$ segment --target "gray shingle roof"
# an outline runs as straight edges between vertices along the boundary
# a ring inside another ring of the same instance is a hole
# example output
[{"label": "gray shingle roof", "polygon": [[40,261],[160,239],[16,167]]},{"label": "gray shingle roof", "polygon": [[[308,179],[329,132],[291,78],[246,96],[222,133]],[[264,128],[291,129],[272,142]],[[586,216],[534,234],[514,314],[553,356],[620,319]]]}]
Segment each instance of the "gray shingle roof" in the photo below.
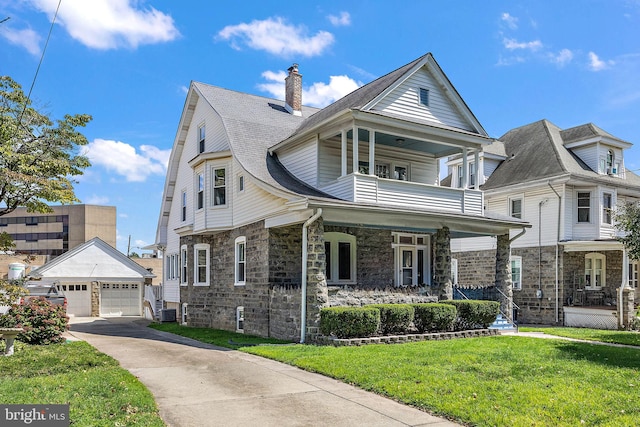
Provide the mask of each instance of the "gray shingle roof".
[{"label": "gray shingle roof", "polygon": [[561,135],[563,140],[565,144],[576,141],[583,140],[599,136],[604,137],[622,142],[626,142],[614,136],[591,123],[578,126],[561,131]]},{"label": "gray shingle roof", "polygon": [[628,170],[624,180],[599,174],[591,169],[568,149],[563,146],[568,142],[563,137],[571,138],[571,141],[598,135],[619,140],[591,124],[576,127],[564,131],[552,123],[546,120],[542,120],[509,131],[498,140],[503,144],[507,158],[497,168],[482,187],[485,190],[498,189],[506,186],[548,178],[567,175],[577,178],[597,179],[602,182],[615,186],[640,186],[640,177]]}]

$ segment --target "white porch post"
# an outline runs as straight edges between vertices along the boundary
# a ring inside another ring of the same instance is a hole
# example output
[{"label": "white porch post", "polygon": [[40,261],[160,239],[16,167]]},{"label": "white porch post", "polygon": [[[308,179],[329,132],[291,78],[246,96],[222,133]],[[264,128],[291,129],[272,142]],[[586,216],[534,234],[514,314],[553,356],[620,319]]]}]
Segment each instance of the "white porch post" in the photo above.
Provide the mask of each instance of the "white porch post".
[{"label": "white porch post", "polygon": [[353,172],[358,174],[359,170],[358,147],[358,129],[354,124],[353,129],[353,135],[352,139],[353,145]]},{"label": "white porch post", "polygon": [[463,148],[462,157],[463,177],[462,184],[461,188],[467,188],[468,186],[468,155],[467,148],[465,147]]},{"label": "white porch post", "polygon": [[474,160],[475,174],[475,178],[474,189],[479,190],[480,182],[480,170],[481,172],[480,166],[480,162],[479,149],[476,149],[474,153]]},{"label": "white porch post", "polygon": [[375,175],[375,133],[374,131],[370,129],[369,132],[369,175]]},{"label": "white porch post", "polygon": [[478,186],[483,185],[485,177],[484,176],[484,155],[482,159],[479,158],[478,162],[478,171],[477,173],[478,177],[477,182],[478,180]]},{"label": "white porch post", "polygon": [[343,177],[347,175],[347,139],[347,129],[342,129],[341,134],[341,177]]}]

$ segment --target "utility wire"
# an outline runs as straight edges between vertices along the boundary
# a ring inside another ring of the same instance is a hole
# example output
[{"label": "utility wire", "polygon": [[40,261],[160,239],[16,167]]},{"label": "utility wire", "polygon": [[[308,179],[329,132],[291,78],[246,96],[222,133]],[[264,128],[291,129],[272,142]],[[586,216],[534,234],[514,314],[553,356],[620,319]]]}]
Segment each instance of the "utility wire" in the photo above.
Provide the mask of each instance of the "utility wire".
[{"label": "utility wire", "polygon": [[62,0],[59,0],[54,16],[52,20],[50,28],[37,68],[33,79],[22,111],[18,119],[16,131],[20,128],[21,124],[22,118],[26,110],[28,104],[30,100],[32,91],[35,85],[36,80],[41,66],[43,61],[46,50],[49,42]]}]

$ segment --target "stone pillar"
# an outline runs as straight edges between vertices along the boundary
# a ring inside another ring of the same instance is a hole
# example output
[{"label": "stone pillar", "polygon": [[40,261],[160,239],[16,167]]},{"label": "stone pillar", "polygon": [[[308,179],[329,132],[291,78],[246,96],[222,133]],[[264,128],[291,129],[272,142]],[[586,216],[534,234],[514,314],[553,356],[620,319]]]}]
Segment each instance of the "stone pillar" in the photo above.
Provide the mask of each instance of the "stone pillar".
[{"label": "stone pillar", "polygon": [[[622,320],[623,324],[619,326],[625,329],[629,329],[634,319],[635,315],[634,305],[635,297],[635,292],[633,288],[627,287],[622,288],[622,299],[621,303],[617,309],[622,310]],[[620,290],[618,287],[617,292],[620,296]]]},{"label": "stone pillar", "polygon": [[497,296],[500,303],[500,309],[505,316],[511,321],[513,321],[513,297],[511,268],[510,257],[510,239],[509,234],[497,236],[495,280],[495,288],[499,291]]},{"label": "stone pillar", "polygon": [[91,317],[99,317],[100,313],[100,296],[99,298],[100,292],[99,284],[96,280],[90,283],[91,297]]},{"label": "stone pillar", "polygon": [[453,288],[451,278],[451,259],[450,236],[450,232],[448,227],[444,227],[436,232],[434,240],[434,266],[433,289],[439,300],[448,300],[453,299]]},{"label": "stone pillar", "polygon": [[321,308],[328,306],[328,291],[325,273],[326,268],[325,247],[323,218],[321,217],[308,226],[307,233],[308,238],[307,243],[307,291],[306,332],[307,341],[313,342],[319,334],[320,312]]}]

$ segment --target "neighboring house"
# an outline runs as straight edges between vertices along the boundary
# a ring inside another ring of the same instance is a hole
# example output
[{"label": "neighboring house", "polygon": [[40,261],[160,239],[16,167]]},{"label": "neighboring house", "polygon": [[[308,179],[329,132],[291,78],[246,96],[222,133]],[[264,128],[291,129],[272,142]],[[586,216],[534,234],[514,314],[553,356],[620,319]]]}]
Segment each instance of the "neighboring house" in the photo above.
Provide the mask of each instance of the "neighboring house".
[{"label": "neighboring house", "polygon": [[[638,293],[638,261],[629,261],[623,245],[616,240],[614,213],[616,206],[640,200],[640,177],[625,168],[624,154],[633,145],[589,124],[562,130],[545,119],[510,131],[484,149],[474,164],[465,164],[459,156],[452,156],[448,162],[449,174],[446,185],[457,189],[463,169],[482,171],[476,176],[484,191],[486,210],[525,220],[532,224],[532,229],[511,243],[511,267],[514,301],[518,308],[519,323],[558,324],[612,328],[628,324],[633,308],[634,289]],[[458,284],[464,290],[494,286],[490,274],[496,246],[495,238],[456,240],[452,244],[453,256],[456,260]]]},{"label": "neighboring house", "polygon": [[141,316],[143,308],[142,296],[145,284],[150,284],[154,275],[99,238],[95,238],[78,246],[31,272],[29,276],[34,279],[49,283],[58,282],[68,299],[67,314],[74,316]]},{"label": "neighboring house", "polygon": [[44,255],[50,258],[60,255],[94,237],[98,237],[112,246],[116,246],[116,207],[80,204],[51,206],[53,211],[49,213],[43,213],[27,212],[27,209],[22,207],[0,217],[0,232],[7,232],[12,238],[15,245],[14,251],[21,254],[38,255]]},{"label": "neighboring house", "polygon": [[497,235],[501,249],[494,258],[495,283],[508,294],[509,231],[529,227],[525,220],[485,214],[483,193],[463,175],[463,189],[439,186],[440,160],[457,154],[475,159],[491,140],[430,53],[362,87],[323,109],[302,106],[302,77],[294,63],[286,79],[285,102],[193,82],[189,89],[169,162],[155,246],[164,253],[164,295],[166,308],[178,308],[178,320],[184,323],[301,341],[316,335],[320,308],[335,305],[358,305],[376,302],[429,301],[452,297],[450,239]]}]

